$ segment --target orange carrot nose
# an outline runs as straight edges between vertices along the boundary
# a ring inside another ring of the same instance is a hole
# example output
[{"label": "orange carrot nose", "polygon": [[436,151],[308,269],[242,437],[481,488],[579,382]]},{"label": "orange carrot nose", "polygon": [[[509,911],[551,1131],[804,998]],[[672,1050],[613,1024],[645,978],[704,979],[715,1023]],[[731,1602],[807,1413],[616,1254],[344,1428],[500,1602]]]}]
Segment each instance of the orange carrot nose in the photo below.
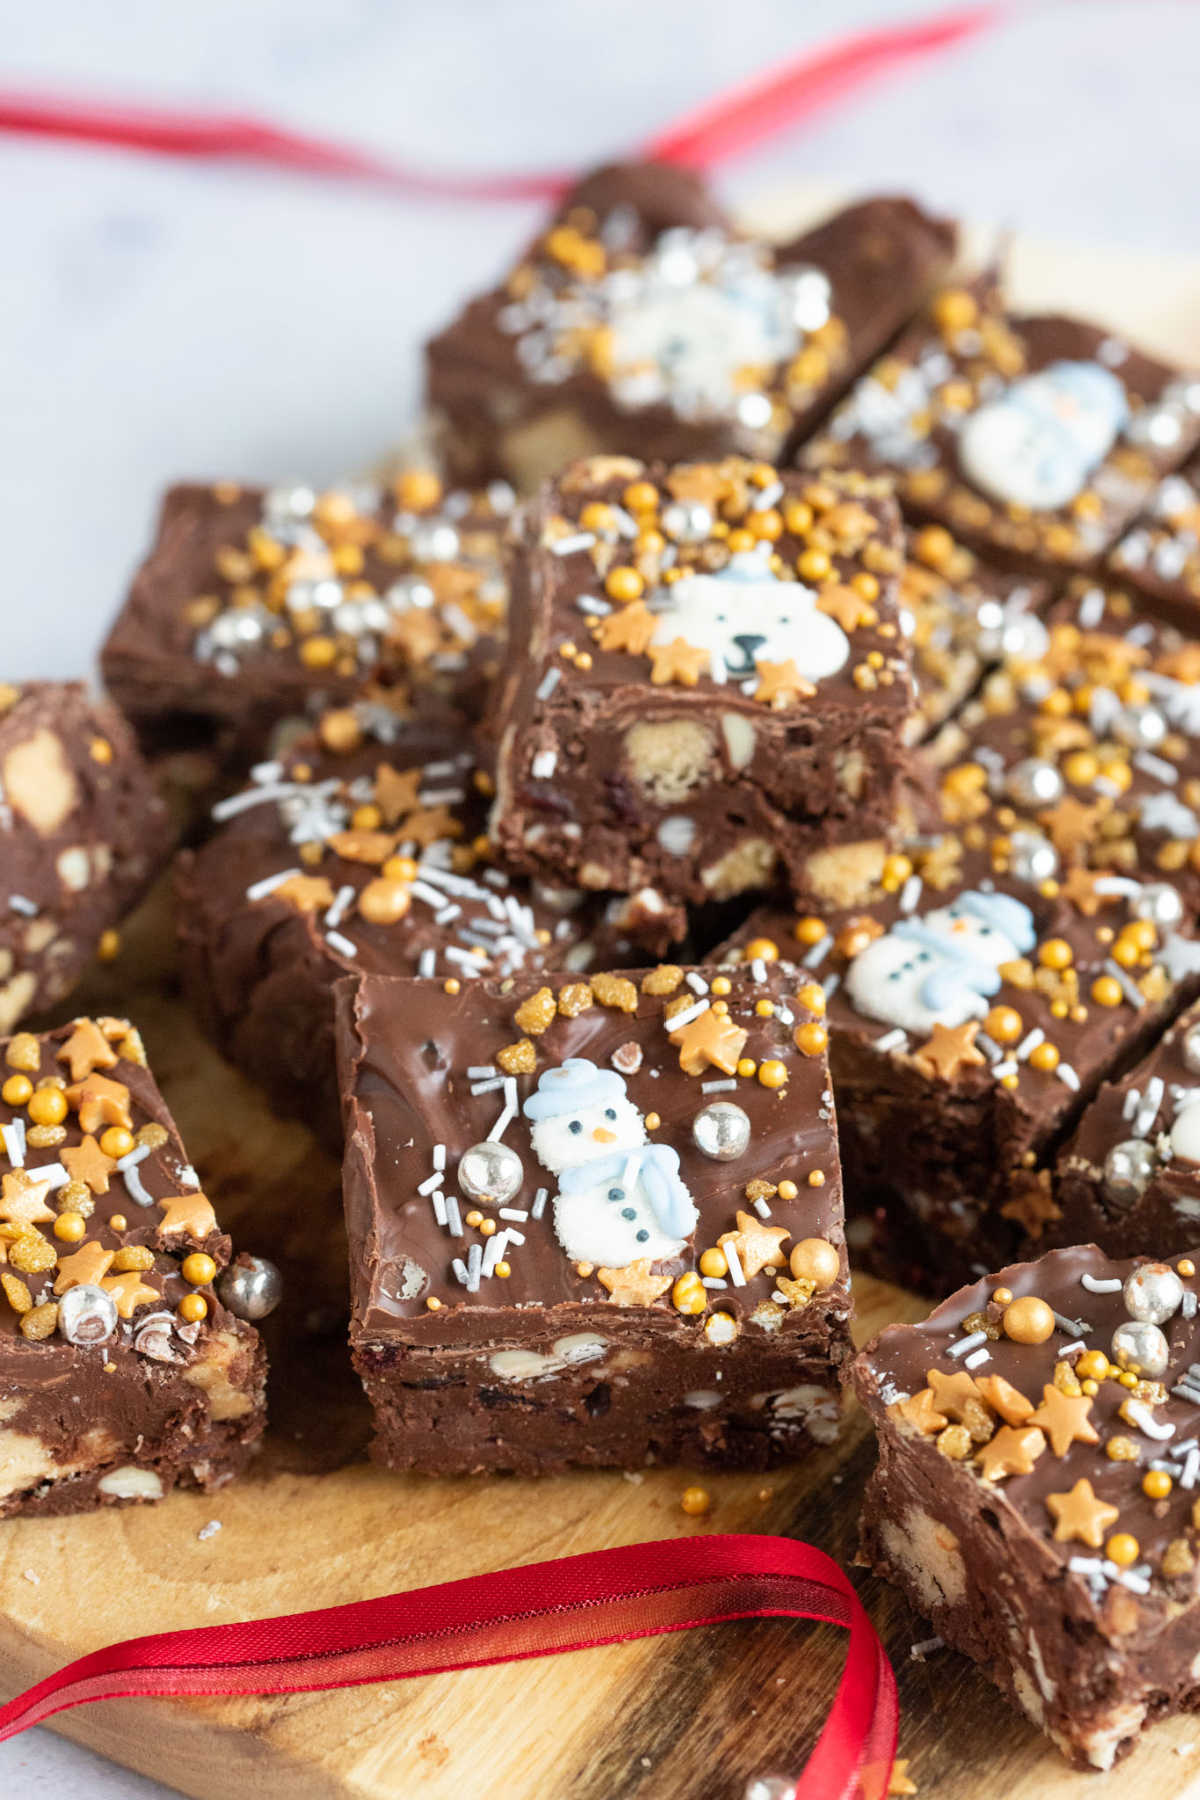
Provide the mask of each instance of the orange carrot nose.
[{"label": "orange carrot nose", "polygon": [[616,1141],[616,1134],[608,1129],[602,1127],[598,1127],[593,1130],[592,1136],[594,1140],[601,1143],[607,1143]]}]

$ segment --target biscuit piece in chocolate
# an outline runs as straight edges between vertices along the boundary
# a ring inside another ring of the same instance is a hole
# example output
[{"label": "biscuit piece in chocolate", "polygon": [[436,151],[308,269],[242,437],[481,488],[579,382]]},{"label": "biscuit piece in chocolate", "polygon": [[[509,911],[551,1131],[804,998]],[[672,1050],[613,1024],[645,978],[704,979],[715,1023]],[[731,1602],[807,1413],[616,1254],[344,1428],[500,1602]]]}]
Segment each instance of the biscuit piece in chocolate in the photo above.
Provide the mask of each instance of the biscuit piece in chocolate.
[{"label": "biscuit piece in chocolate", "polygon": [[728,973],[662,966],[642,973],[478,981],[449,994],[441,983],[366,978],[339,988],[339,1064],[347,1115],[345,1194],[351,1263],[353,1355],[376,1414],[375,1456],[389,1465],[442,1473],[557,1470],[568,1464],[638,1468],[650,1463],[763,1468],[835,1435],[849,1311],[836,1136],[818,994],[778,970]]},{"label": "biscuit piece in chocolate", "polygon": [[843,1166],[853,1247],[871,1265],[921,1291],[936,1291],[1039,1243],[1060,1218],[1050,1168],[1059,1145],[1100,1083],[1149,1043],[1200,976],[1200,946],[1173,926],[1155,923],[1158,886],[1096,895],[1093,909],[1081,911],[1054,882],[1020,879],[1012,861],[1000,872],[986,851],[971,852],[953,835],[927,850],[920,874],[907,856],[887,877],[894,890],[862,909],[802,917],[761,908],[713,960],[790,959],[825,988]]},{"label": "biscuit piece in chocolate", "polygon": [[[1195,630],[1200,619],[1200,458],[1195,457],[1182,469],[1165,477],[1154,491],[1145,510],[1113,550],[1108,564],[1116,577],[1151,597],[1156,608],[1186,630]],[[1193,383],[1193,404],[1200,409],[1200,381]]]},{"label": "biscuit piece in chocolate", "polygon": [[903,198],[874,198],[843,209],[815,228],[777,246],[735,228],[697,176],[665,165],[631,164],[596,171],[570,193],[501,286],[475,300],[427,347],[427,397],[444,433],[444,451],[459,480],[474,483],[501,475],[528,491],[575,457],[637,448],[644,456],[676,462],[737,452],[774,459],[803,435],[915,311],[951,262],[956,231]]},{"label": "biscuit piece in chocolate", "polygon": [[497,666],[506,605],[500,550],[514,496],[499,482],[483,494],[447,493],[432,471],[413,468],[383,486],[361,484],[320,492],[304,484],[265,489],[229,483],[175,485],[164,497],[156,541],[102,650],[101,665],[106,682],[151,753],[195,752],[206,777],[243,771],[268,753],[279,727],[356,693],[380,662],[424,704],[438,702],[476,713]]},{"label": "biscuit piece in chocolate", "polygon": [[304,1115],[332,1146],[341,1142],[333,1047],[333,986],[353,971],[432,976],[467,983],[489,974],[507,978],[530,969],[588,967],[594,960],[644,960],[646,945],[659,954],[684,934],[684,913],[649,890],[608,900],[563,888],[535,890],[492,865],[473,761],[460,733],[441,722],[403,719],[380,698],[329,710],[315,732],[274,765],[260,765],[251,784],[213,808],[218,831],[197,852],[182,855],[177,872],[183,985],[193,1006],[224,1054],[265,1086],[279,1111]]},{"label": "biscuit piece in chocolate", "polygon": [[217,1489],[244,1466],[264,1428],[265,1359],[256,1330],[221,1303],[220,1276],[233,1255],[146,1064],[139,1034],[126,1020],[81,1018],[41,1037],[23,1032],[0,1043],[0,1516],[62,1514],[104,1505],[157,1499],[178,1484]]},{"label": "biscuit piece in chocolate", "polygon": [[886,485],[853,475],[823,481],[737,458],[665,468],[626,457],[601,457],[573,465],[530,506],[515,558],[509,652],[488,725],[498,747],[492,829],[501,855],[516,868],[592,888],[631,891],[645,884],[687,901],[722,900],[784,880],[797,892],[850,903],[876,879],[903,817],[909,764],[902,741],[915,712],[910,653],[900,626],[898,587],[904,546]]},{"label": "biscuit piece in chocolate", "polygon": [[99,948],[103,951],[116,926],[140,898],[168,854],[170,837],[167,813],[125,721],[113,707],[92,701],[82,683],[33,682],[19,686],[0,684],[0,1033],[8,1032],[27,1014],[53,1005],[68,993]]},{"label": "biscuit piece in chocolate", "polygon": [[1200,1441],[1200,1324],[1194,1259],[1113,1261],[1092,1245],[1005,1268],[944,1301],[921,1326],[890,1326],[854,1361],[853,1382],[879,1434],[880,1461],[865,1493],[861,1558],[898,1585],[946,1642],[974,1660],[1077,1767],[1107,1770],[1132,1747],[1146,1723],[1200,1705],[1199,1509]]},{"label": "biscuit piece in chocolate", "polygon": [[1046,1239],[1052,1243],[1095,1241],[1111,1255],[1133,1254],[1149,1243],[1166,1255],[1188,1248],[1200,1234],[1200,1007],[1187,1010],[1150,1052],[1121,1078],[1105,1084],[1085,1111],[1057,1161],[1055,1197],[1060,1216],[1050,1225]]},{"label": "biscuit piece in chocolate", "polygon": [[967,542],[1005,556],[1020,567],[1083,568],[1107,551],[1149,500],[1160,478],[1181,466],[1200,438],[1200,383],[1096,326],[1059,315],[1015,316],[1008,313],[998,281],[987,275],[969,286],[943,290],[927,312],[862,380],[800,455],[805,466],[822,469],[839,464],[895,472],[901,504],[910,516],[942,523]]}]

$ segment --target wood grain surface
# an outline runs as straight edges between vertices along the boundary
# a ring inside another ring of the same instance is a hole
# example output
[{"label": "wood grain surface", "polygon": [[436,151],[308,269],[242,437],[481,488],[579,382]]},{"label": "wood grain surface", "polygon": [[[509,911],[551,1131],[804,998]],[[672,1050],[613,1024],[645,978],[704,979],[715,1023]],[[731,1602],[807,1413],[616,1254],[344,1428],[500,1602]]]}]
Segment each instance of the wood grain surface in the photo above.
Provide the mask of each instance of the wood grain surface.
[{"label": "wood grain surface", "polygon": [[[300,1127],[273,1119],[260,1095],[206,1046],[174,991],[168,897],[164,887],[133,922],[117,963],[96,972],[69,1009],[127,1013],[136,1020],[205,1186],[240,1245],[275,1256],[287,1275],[287,1302],[267,1328],[273,1357],[272,1424],[264,1454],[249,1478],[211,1498],[181,1492],[162,1504],[65,1519],[13,1520],[0,1527],[0,1688],[6,1698],[73,1657],[128,1635],[333,1604],[584,1549],[711,1530],[778,1532],[811,1540],[846,1565],[853,1558],[857,1501],[874,1452],[861,1414],[849,1414],[840,1444],[772,1476],[705,1476],[714,1505],[698,1522],[679,1509],[687,1472],[582,1473],[539,1483],[506,1479],[441,1481],[384,1474],[362,1460],[368,1418],[344,1353],[344,1251],[336,1169]],[[189,1795],[238,1800],[738,1800],[749,1776],[798,1770],[834,1692],[845,1642],[835,1629],[780,1622],[735,1624],[509,1667],[315,1695],[186,1702],[120,1701],[60,1715],[55,1728]],[[909,1651],[930,1629],[882,1584],[864,1577],[861,1591],[897,1668],[902,1703],[901,1748],[923,1800],[1068,1800],[1075,1796],[1200,1795],[1200,1719],[1159,1725],[1112,1776],[1076,1775],[962,1658],[943,1650],[918,1663]],[[1040,247],[1017,240],[1012,263],[1020,303],[1071,305],[1181,359],[1200,363],[1200,263]],[[860,1342],[890,1318],[923,1316],[925,1304],[877,1281],[855,1282]],[[773,224],[791,223],[824,197],[790,195],[758,209]]]}]

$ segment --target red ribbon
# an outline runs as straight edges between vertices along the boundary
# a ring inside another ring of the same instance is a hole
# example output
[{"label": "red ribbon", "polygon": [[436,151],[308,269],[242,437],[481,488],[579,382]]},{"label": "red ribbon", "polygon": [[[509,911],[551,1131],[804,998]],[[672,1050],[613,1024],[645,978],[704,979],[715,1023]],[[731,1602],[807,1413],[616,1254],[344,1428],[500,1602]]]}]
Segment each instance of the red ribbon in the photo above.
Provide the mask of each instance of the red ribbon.
[{"label": "red ribbon", "polygon": [[[358,149],[283,129],[256,119],[222,113],[183,113],[149,106],[0,91],[0,131],[194,159],[236,159],[294,171],[363,179],[416,196],[473,200],[556,199],[574,180],[568,172],[539,172],[454,175],[416,169]],[[924,20],[848,34],[791,59],[700,108],[653,137],[637,154],[703,170],[810,116],[865,81],[999,24],[1015,8],[1002,1],[958,7]]]},{"label": "red ribbon", "polygon": [[74,1705],[121,1697],[303,1692],[394,1680],[572,1651],[738,1619],[776,1617],[812,1619],[845,1627],[849,1634],[847,1658],[834,1703],[795,1791],[796,1800],[883,1800],[895,1756],[897,1707],[894,1673],[849,1579],[822,1551],[774,1536],[715,1535],[653,1542],[551,1560],[366,1601],[257,1621],[161,1633],[122,1642],[79,1659],[0,1708],[0,1743]]}]

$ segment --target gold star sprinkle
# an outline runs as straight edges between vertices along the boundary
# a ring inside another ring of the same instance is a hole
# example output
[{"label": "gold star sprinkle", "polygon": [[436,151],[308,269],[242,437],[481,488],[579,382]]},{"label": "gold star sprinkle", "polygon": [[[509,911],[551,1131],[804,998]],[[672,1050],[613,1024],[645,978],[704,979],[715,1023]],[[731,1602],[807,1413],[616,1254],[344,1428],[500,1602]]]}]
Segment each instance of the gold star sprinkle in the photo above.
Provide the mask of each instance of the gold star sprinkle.
[{"label": "gold star sprinkle", "polygon": [[832,584],[819,592],[816,603],[818,610],[834,619],[844,632],[849,633],[870,619],[872,610],[854,589],[846,585]]},{"label": "gold star sprinkle", "polygon": [[382,764],[376,771],[374,783],[374,799],[387,825],[394,825],[402,818],[417,807],[422,771],[416,767],[400,772],[388,764]]},{"label": "gold star sprinkle", "polygon": [[671,1277],[652,1274],[650,1260],[640,1259],[623,1268],[599,1267],[596,1272],[598,1279],[610,1294],[610,1302],[622,1306],[649,1306],[671,1286]]},{"label": "gold star sprinkle", "polygon": [[693,1076],[701,1074],[711,1065],[730,1077],[734,1075],[748,1035],[746,1030],[735,1025],[727,1015],[717,1013],[710,1007],[684,1026],[669,1033],[670,1040],[679,1050],[679,1063],[684,1072]]},{"label": "gold star sprinkle", "polygon": [[96,1196],[106,1194],[109,1190],[109,1177],[116,1164],[116,1160],[106,1155],[100,1148],[95,1135],[87,1134],[78,1147],[62,1149],[60,1157],[72,1180],[85,1183]]},{"label": "gold star sprinkle", "polygon": [[598,621],[594,639],[602,650],[642,655],[647,652],[657,624],[656,618],[640,599],[615,611]]},{"label": "gold star sprinkle", "polygon": [[202,1240],[216,1229],[216,1219],[213,1207],[207,1197],[200,1190],[159,1200],[157,1204],[164,1212],[159,1227],[160,1235],[164,1237],[180,1233]]},{"label": "gold star sprinkle", "polygon": [[60,1258],[54,1288],[55,1294],[60,1296],[70,1288],[79,1285],[94,1285],[105,1276],[115,1256],[115,1252],[105,1249],[96,1241],[86,1241],[75,1253]]},{"label": "gold star sprinkle", "polygon": [[979,1021],[972,1019],[955,1028],[948,1028],[939,1021],[934,1023],[929,1041],[914,1052],[914,1059],[927,1075],[951,1082],[962,1068],[969,1066],[985,1066],[985,1056],[973,1046],[979,1027]]},{"label": "gold star sprinkle", "polygon": [[1068,1492],[1047,1494],[1045,1503],[1055,1521],[1054,1538],[1057,1542],[1078,1541],[1093,1549],[1101,1549],[1106,1531],[1119,1517],[1119,1509],[1096,1496],[1088,1479],[1080,1478]]},{"label": "gold star sprinkle", "polygon": [[1046,1440],[1041,1430],[1031,1426],[1015,1427],[1004,1425],[978,1453],[978,1460],[982,1475],[987,1481],[995,1481],[1005,1476],[1030,1473],[1038,1457],[1045,1451]]},{"label": "gold star sprinkle", "polygon": [[57,1060],[69,1062],[72,1082],[79,1082],[95,1070],[112,1068],[118,1061],[117,1055],[95,1021],[89,1018],[81,1018],[76,1021],[71,1035],[57,1052]]},{"label": "gold star sprinkle", "polygon": [[782,1227],[768,1227],[754,1215],[738,1210],[737,1215],[737,1231],[722,1233],[717,1242],[723,1251],[732,1245],[746,1279],[751,1279],[765,1267],[781,1267],[784,1262],[781,1246],[792,1234]]},{"label": "gold star sprinkle", "polygon": [[403,836],[406,841],[411,839],[423,848],[441,840],[462,837],[464,828],[462,822],[443,804],[434,807],[419,809],[406,820],[403,827]]},{"label": "gold star sprinkle", "polygon": [[812,697],[817,691],[814,685],[801,676],[793,659],[777,663],[762,660],[755,663],[759,681],[753,698],[775,710],[782,710],[802,697]]},{"label": "gold star sprinkle", "polygon": [[654,686],[675,683],[687,686],[696,686],[700,675],[709,671],[710,657],[708,650],[691,645],[681,636],[664,645],[650,645],[648,652],[652,662],[651,681]]},{"label": "gold star sprinkle", "polygon": [[86,1133],[94,1132],[109,1124],[120,1126],[127,1130],[132,1130],[129,1089],[123,1084],[100,1074],[93,1074],[65,1090],[68,1104],[77,1109],[81,1128]]},{"label": "gold star sprinkle", "polygon": [[1052,843],[1060,855],[1068,858],[1085,849],[1095,840],[1104,819],[1111,809],[1111,803],[1106,797],[1092,806],[1085,805],[1068,794],[1054,808],[1039,814],[1039,821],[1049,833]]},{"label": "gold star sprinkle", "polygon": [[15,1170],[2,1177],[2,1198],[0,1202],[0,1220],[16,1225],[32,1225],[53,1220],[55,1213],[45,1203],[45,1198],[50,1189],[50,1183],[46,1178],[38,1179],[36,1171]]},{"label": "gold star sprinkle", "polygon": [[156,1289],[147,1285],[142,1281],[140,1271],[132,1270],[103,1278],[99,1284],[114,1300],[120,1317],[128,1320],[139,1305],[160,1301],[162,1297]]},{"label": "gold star sprinkle", "polygon": [[1053,1199],[1050,1190],[1051,1177],[1049,1169],[1036,1173],[1019,1170],[1012,1180],[1018,1191],[1000,1209],[1001,1216],[1018,1222],[1034,1241],[1041,1239],[1047,1223],[1056,1221],[1062,1217],[1062,1212]]},{"label": "gold star sprinkle", "polygon": [[1070,1396],[1051,1384],[1046,1384],[1043,1389],[1043,1401],[1030,1416],[1028,1424],[1041,1428],[1048,1438],[1055,1455],[1061,1458],[1075,1441],[1093,1445],[1099,1441],[1098,1434],[1089,1421],[1091,1398],[1084,1396]]},{"label": "gold star sprinkle", "polygon": [[985,1402],[1009,1425],[1017,1426],[1025,1423],[1034,1411],[1033,1403],[1002,1376],[993,1374],[977,1378],[977,1387]]},{"label": "gold star sprinkle", "polygon": [[931,1435],[940,1431],[949,1423],[948,1418],[936,1409],[932,1387],[925,1387],[907,1398],[893,1403],[888,1410],[897,1414],[914,1430],[922,1435]]},{"label": "gold star sprinkle", "polygon": [[935,1369],[928,1369],[927,1380],[932,1393],[934,1407],[950,1419],[962,1421],[964,1414],[964,1409],[970,1401],[978,1402],[981,1397],[980,1391],[973,1377],[967,1371],[959,1371],[951,1374]]},{"label": "gold star sprinkle", "polygon": [[326,877],[299,874],[290,877],[270,891],[270,898],[282,900],[302,914],[310,914],[328,909],[333,903],[334,893],[331,883]]}]

